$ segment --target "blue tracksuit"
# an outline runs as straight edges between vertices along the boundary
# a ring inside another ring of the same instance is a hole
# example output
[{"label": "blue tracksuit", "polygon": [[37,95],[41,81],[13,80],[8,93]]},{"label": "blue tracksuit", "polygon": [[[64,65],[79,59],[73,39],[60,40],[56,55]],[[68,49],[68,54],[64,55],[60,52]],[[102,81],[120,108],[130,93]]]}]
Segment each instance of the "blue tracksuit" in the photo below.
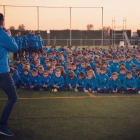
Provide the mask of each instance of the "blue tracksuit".
[{"label": "blue tracksuit", "polygon": [[[100,90],[104,90],[109,89],[109,78],[107,74],[99,74],[97,80],[97,88],[100,88]],[[104,88],[105,87],[107,88]]]},{"label": "blue tracksuit", "polygon": [[44,42],[41,36],[39,37],[38,38],[38,47],[39,49],[43,49]]},{"label": "blue tracksuit", "polygon": [[80,80],[78,77],[77,82],[77,83],[79,86],[79,88],[85,88],[85,86],[86,78],[84,76],[84,78]]},{"label": "blue tracksuit", "polygon": [[139,88],[140,90],[140,78],[139,76],[136,80],[138,90]]},{"label": "blue tracksuit", "polygon": [[93,69],[96,74],[96,67],[94,63],[89,63],[92,68],[92,71]]},{"label": "blue tracksuit", "polygon": [[50,76],[46,77],[46,78],[42,76],[40,79],[39,84],[42,88],[44,86],[42,85],[47,85],[49,87],[51,84],[51,80]]},{"label": "blue tracksuit", "polygon": [[108,68],[106,68],[106,73],[110,78],[112,74],[111,75],[111,70]]},{"label": "blue tracksuit", "polygon": [[26,37],[22,37],[22,48],[27,49],[29,46],[29,39]]},{"label": "blue tracksuit", "polygon": [[20,38],[18,37],[16,37],[14,38],[18,46],[18,48],[21,48],[22,46],[22,42]]},{"label": "blue tracksuit", "polygon": [[95,77],[91,78],[93,79],[86,79],[85,84],[85,88],[91,88],[92,91],[95,90],[96,86],[97,88],[97,81]]},{"label": "blue tracksuit", "polygon": [[18,71],[20,71],[22,68],[22,64],[21,63],[17,64],[16,61],[13,65],[18,67]]},{"label": "blue tracksuit", "polygon": [[126,68],[128,71],[132,71],[132,65],[135,64],[131,61],[127,62],[127,60],[125,64],[126,64]]},{"label": "blue tracksuit", "polygon": [[45,64],[45,59],[47,58],[41,57],[40,59],[40,63],[41,65]]},{"label": "blue tracksuit", "polygon": [[64,86],[64,77],[62,76],[58,77],[54,76],[52,78],[52,86],[56,85],[60,87],[59,88],[65,87]]},{"label": "blue tracksuit", "polygon": [[85,77],[87,73],[85,69],[86,68],[82,68],[82,67],[77,71],[82,72],[82,70],[85,74]]},{"label": "blue tracksuit", "polygon": [[28,74],[28,75],[23,74],[21,78],[21,81],[22,85],[29,84],[30,76],[32,75]]},{"label": "blue tracksuit", "polygon": [[18,47],[14,39],[15,38],[10,37],[6,32],[5,33],[1,27],[0,28],[0,74],[10,72],[9,65],[9,52],[13,52],[14,53],[18,51]]},{"label": "blue tracksuit", "polygon": [[115,72],[119,73],[119,63],[113,63],[112,68],[111,66],[112,73]]},{"label": "blue tracksuit", "polygon": [[123,86],[126,91],[128,87],[129,88],[135,88],[136,90],[137,86],[135,78],[131,77],[133,78],[129,79],[126,77],[123,82]]},{"label": "blue tracksuit", "polygon": [[29,34],[25,37],[27,37],[29,41],[29,47],[31,43],[31,36],[33,35]]},{"label": "blue tracksuit", "polygon": [[15,73],[14,74],[12,77],[13,80],[15,84],[19,83],[19,75]]},{"label": "blue tracksuit", "polygon": [[132,60],[133,64],[137,64],[136,65],[138,64],[138,59],[137,58],[133,58]]},{"label": "blue tracksuit", "polygon": [[123,84],[123,82],[126,77],[126,74],[123,74],[123,75],[119,73],[118,77],[121,83],[122,86]]},{"label": "blue tracksuit", "polygon": [[75,75],[78,76],[79,72],[78,70],[74,70]]},{"label": "blue tracksuit", "polygon": [[115,79],[117,80],[115,82],[111,77],[110,80],[110,87],[111,91],[116,90],[116,89],[119,90],[121,86],[121,83],[119,79]]},{"label": "blue tracksuit", "polygon": [[35,35],[31,35],[30,40],[30,47],[37,47],[38,45],[38,37]]},{"label": "blue tracksuit", "polygon": [[81,67],[81,64],[77,65],[76,64],[76,68],[78,71]]},{"label": "blue tracksuit", "polygon": [[31,74],[30,78],[29,83],[30,86],[34,85],[34,87],[39,86],[39,84],[40,76],[38,75],[35,77],[34,78]]},{"label": "blue tracksuit", "polygon": [[76,88],[77,78],[75,75],[73,79],[70,79],[68,75],[66,75],[66,84],[68,87],[70,83],[71,84],[72,88]]}]

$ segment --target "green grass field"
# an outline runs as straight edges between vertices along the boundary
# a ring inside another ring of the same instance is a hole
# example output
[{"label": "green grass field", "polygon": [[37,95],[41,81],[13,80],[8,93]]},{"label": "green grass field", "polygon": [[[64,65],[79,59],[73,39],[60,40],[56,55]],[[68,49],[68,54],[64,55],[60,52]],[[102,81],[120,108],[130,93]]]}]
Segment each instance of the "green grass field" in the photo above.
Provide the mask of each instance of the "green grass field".
[{"label": "green grass field", "polygon": [[[15,107],[10,117],[9,123],[10,129],[15,135],[14,137],[8,137],[0,135],[0,140],[140,140],[140,95],[111,94],[89,94],[81,92],[62,92],[54,93],[50,92],[28,91],[19,89],[17,91],[19,98],[18,102]],[[2,110],[6,102],[6,96],[2,90],[0,90],[0,115],[2,112]]]}]

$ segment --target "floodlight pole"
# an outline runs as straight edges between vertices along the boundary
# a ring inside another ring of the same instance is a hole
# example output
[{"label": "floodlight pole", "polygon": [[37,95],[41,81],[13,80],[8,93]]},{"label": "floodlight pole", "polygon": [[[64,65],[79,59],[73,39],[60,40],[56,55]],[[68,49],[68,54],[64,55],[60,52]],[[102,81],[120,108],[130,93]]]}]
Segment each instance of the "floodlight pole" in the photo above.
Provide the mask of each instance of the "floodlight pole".
[{"label": "floodlight pole", "polygon": [[71,45],[72,34],[71,31],[71,6],[70,8],[70,47]]},{"label": "floodlight pole", "polygon": [[103,45],[103,38],[104,40],[103,33],[103,6],[102,9],[102,47]]},{"label": "floodlight pole", "polygon": [[37,7],[37,13],[38,25],[38,32],[39,30],[39,7]]}]

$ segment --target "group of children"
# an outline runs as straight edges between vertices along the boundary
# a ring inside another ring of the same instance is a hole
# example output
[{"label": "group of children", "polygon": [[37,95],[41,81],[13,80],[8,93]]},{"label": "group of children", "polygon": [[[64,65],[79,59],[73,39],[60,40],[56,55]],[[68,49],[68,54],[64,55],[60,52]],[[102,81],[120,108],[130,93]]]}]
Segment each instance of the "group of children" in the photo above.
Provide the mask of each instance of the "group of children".
[{"label": "group of children", "polygon": [[57,49],[53,46],[49,49],[45,46],[42,50],[42,52],[37,53],[33,52],[31,55],[27,52],[20,58],[16,58],[14,65],[10,65],[10,72],[15,84],[16,88],[24,88],[28,90],[53,91],[51,92],[64,91],[76,91],[74,92],[80,91],[94,93],[140,93],[140,47],[134,47],[130,49],[127,47],[117,47],[111,46],[107,49],[103,49],[99,46],[91,49],[90,46],[80,49],[77,45],[74,49],[70,46],[66,48],[63,46]]}]

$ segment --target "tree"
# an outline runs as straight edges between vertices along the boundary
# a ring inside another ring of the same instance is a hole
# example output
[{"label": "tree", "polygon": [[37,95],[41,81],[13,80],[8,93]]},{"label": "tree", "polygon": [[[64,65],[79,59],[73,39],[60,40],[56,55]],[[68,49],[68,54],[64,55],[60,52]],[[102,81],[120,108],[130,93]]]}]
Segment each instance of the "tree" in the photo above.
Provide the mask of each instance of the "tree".
[{"label": "tree", "polygon": [[94,29],[94,25],[92,24],[88,24],[87,26],[87,30],[90,30]]},{"label": "tree", "polygon": [[11,30],[15,30],[15,27],[14,26],[10,26],[9,29]]},{"label": "tree", "polygon": [[22,31],[25,30],[25,26],[26,25],[22,24],[18,26],[18,30]]}]

